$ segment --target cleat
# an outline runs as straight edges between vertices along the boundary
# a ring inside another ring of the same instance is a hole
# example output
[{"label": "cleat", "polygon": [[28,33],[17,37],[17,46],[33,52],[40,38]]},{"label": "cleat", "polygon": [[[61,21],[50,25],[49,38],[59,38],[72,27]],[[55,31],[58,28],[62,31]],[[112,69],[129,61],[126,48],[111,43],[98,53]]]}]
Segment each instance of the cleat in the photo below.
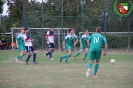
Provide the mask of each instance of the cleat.
[{"label": "cleat", "polygon": [[62,59],[60,56],[60,61],[61,63]]},{"label": "cleat", "polygon": [[15,58],[16,62],[19,62],[18,58]]},{"label": "cleat", "polygon": [[89,77],[90,73],[90,70],[87,70],[86,75],[86,77]]},{"label": "cleat", "polygon": [[98,78],[98,76],[93,76],[93,78]]},{"label": "cleat", "polygon": [[28,62],[24,62],[26,63],[27,66],[28,64]]},{"label": "cleat", "polygon": [[52,58],[50,58],[50,60],[55,60]]},{"label": "cleat", "polygon": [[38,62],[33,62],[33,64],[38,64]]},{"label": "cleat", "polygon": [[86,77],[89,77],[89,72],[87,70],[86,75]]},{"label": "cleat", "polygon": [[22,61],[18,61],[18,63],[24,63]]},{"label": "cleat", "polygon": [[74,60],[76,60],[76,56],[74,56]]},{"label": "cleat", "polygon": [[45,53],[44,56],[46,60],[47,58],[46,54]]},{"label": "cleat", "polygon": [[68,64],[68,62],[63,63],[66,64]]}]

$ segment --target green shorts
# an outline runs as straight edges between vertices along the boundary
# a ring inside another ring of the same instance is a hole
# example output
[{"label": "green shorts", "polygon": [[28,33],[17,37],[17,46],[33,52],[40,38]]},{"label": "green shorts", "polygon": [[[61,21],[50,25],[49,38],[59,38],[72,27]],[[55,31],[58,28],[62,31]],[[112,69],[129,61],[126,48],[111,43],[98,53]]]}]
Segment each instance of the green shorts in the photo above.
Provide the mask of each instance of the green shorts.
[{"label": "green shorts", "polygon": [[73,50],[73,46],[66,46],[66,50],[68,51],[69,50]]},{"label": "green shorts", "polygon": [[88,48],[88,46],[86,45],[80,45],[80,49],[82,50],[86,48]]},{"label": "green shorts", "polygon": [[26,50],[25,45],[23,44],[18,44],[18,49],[19,51]]},{"label": "green shorts", "polygon": [[102,57],[101,56],[102,51],[90,51],[89,60],[98,60]]}]

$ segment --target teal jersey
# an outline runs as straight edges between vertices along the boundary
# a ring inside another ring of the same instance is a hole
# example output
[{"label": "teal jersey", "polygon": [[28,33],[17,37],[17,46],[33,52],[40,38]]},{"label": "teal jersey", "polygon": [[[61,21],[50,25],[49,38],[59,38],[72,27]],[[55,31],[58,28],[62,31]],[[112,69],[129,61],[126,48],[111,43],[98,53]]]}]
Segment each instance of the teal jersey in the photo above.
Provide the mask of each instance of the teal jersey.
[{"label": "teal jersey", "polygon": [[68,34],[64,39],[64,40],[66,44],[66,46],[73,46],[75,40],[78,40],[78,37],[74,34],[72,35]]},{"label": "teal jersey", "polygon": [[95,33],[91,35],[88,40],[89,40],[90,44],[90,51],[102,51],[102,46],[103,44],[107,44],[106,38],[101,34],[99,33]]},{"label": "teal jersey", "polygon": [[87,41],[89,37],[89,35],[83,34],[80,39],[81,45],[85,46],[84,45],[86,46],[87,45]]},{"label": "teal jersey", "polygon": [[16,38],[16,39],[19,45],[20,44],[24,44],[24,35],[26,34],[19,33]]}]

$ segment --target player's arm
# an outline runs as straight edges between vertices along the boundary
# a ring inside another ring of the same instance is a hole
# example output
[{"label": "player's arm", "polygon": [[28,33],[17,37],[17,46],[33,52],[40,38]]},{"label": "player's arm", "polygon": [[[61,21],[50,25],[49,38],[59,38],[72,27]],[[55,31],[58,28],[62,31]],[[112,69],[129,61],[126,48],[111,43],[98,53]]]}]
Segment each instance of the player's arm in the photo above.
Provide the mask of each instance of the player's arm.
[{"label": "player's arm", "polygon": [[24,41],[27,42],[33,42],[35,40],[33,39],[29,39],[26,37],[24,37]]},{"label": "player's arm", "polygon": [[18,43],[18,38],[16,38],[16,47],[19,48]]},{"label": "player's arm", "polygon": [[48,35],[46,35],[46,39],[48,42],[49,43],[50,43],[48,37]]},{"label": "player's arm", "polygon": [[65,39],[63,42],[63,47],[65,50]]},{"label": "player's arm", "polygon": [[48,42],[49,44],[50,42],[48,38],[49,34],[49,30],[46,35],[46,39]]},{"label": "player's arm", "polygon": [[18,43],[18,41],[20,37],[19,33],[16,38],[16,44],[17,48],[19,48]]},{"label": "player's arm", "polygon": [[105,36],[103,40],[104,41],[105,47],[103,55],[106,56],[108,48],[108,46]]},{"label": "player's arm", "polygon": [[105,47],[103,55],[106,56],[108,48],[108,44],[105,44]]},{"label": "player's arm", "polygon": [[88,49],[90,47],[90,43],[87,39],[87,43]]},{"label": "player's arm", "polygon": [[79,41],[77,35],[76,37],[76,42],[75,40],[74,44],[75,46],[78,42]]}]

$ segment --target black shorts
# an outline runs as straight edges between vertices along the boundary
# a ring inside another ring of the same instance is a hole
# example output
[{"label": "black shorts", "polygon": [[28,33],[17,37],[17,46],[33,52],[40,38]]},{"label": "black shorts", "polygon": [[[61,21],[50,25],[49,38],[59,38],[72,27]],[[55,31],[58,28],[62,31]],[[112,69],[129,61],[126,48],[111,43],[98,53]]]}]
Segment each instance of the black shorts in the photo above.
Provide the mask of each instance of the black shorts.
[{"label": "black shorts", "polygon": [[35,51],[33,50],[37,50],[32,46],[25,46],[27,54],[29,52]]},{"label": "black shorts", "polygon": [[46,45],[49,47],[47,48],[54,48],[54,46],[55,48],[54,43],[50,43]]}]

